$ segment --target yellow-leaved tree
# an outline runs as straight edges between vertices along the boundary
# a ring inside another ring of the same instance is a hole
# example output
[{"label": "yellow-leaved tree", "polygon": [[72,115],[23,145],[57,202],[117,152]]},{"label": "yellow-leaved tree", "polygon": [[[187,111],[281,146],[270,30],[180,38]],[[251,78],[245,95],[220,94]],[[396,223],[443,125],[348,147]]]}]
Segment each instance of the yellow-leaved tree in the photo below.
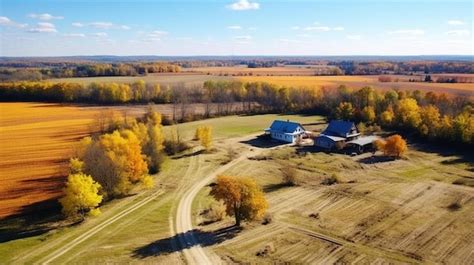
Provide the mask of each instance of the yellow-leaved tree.
[{"label": "yellow-leaved tree", "polygon": [[83,218],[88,213],[92,215],[98,215],[101,211],[97,208],[102,200],[102,195],[99,195],[99,191],[101,187],[100,184],[94,181],[91,176],[79,173],[69,175],[64,191],[65,195],[59,201],[62,206],[62,211],[66,216],[71,217],[79,215]]},{"label": "yellow-leaved tree", "polygon": [[144,156],[141,152],[140,142],[135,134],[129,130],[115,131],[113,133],[100,136],[98,140],[90,141],[88,146],[80,160],[84,161],[84,172],[90,175],[100,183],[106,195],[111,197],[125,195],[129,194],[134,185],[144,181],[144,179],[148,172],[148,167]]},{"label": "yellow-leaved tree", "polygon": [[268,204],[261,189],[254,180],[246,177],[242,177],[238,178],[229,176],[219,176],[216,181],[216,185],[213,186],[210,194],[217,200],[223,201],[226,208],[226,213],[230,216],[235,216],[236,225],[240,226],[242,220],[257,220],[263,217],[268,206]]},{"label": "yellow-leaved tree", "polygon": [[336,117],[337,119],[346,120],[350,120],[353,118],[354,114],[354,109],[351,102],[341,102],[337,108],[336,109]]},{"label": "yellow-leaved tree", "polygon": [[421,123],[420,110],[419,106],[417,103],[416,99],[410,98],[406,98],[401,100],[400,100],[397,105],[397,110],[398,120],[400,124],[406,127],[417,128],[420,123]]},{"label": "yellow-leaved tree", "polygon": [[207,150],[209,150],[211,148],[212,144],[212,127],[210,126],[201,126],[197,128],[196,127],[195,135],[195,139],[200,141],[201,145]]}]

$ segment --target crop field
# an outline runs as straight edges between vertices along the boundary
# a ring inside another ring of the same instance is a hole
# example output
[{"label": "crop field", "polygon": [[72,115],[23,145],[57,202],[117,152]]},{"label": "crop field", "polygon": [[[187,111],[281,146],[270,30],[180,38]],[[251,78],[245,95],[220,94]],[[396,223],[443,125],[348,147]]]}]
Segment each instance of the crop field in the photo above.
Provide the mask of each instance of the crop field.
[{"label": "crop field", "polygon": [[[94,121],[106,112],[113,111],[118,115],[126,114],[131,117],[141,116],[145,111],[147,105],[119,106],[65,106],[58,104],[22,103],[0,103],[0,179],[2,183],[0,187],[0,218],[27,210],[29,205],[56,197],[60,194],[64,179],[67,174],[67,162],[75,144],[79,139],[95,131]],[[173,105],[154,105],[155,110],[165,115],[171,116],[173,111]],[[190,104],[187,112],[204,113],[204,106],[200,104]],[[250,130],[255,130],[256,122],[252,126]],[[217,121],[215,126],[219,126]]]},{"label": "crop field", "polygon": [[211,75],[224,76],[246,75],[265,76],[310,76],[315,75],[318,69],[322,69],[331,68],[330,66],[313,66],[303,67],[299,66],[291,67],[290,66],[274,67],[248,68],[246,65],[241,67],[237,66],[231,67],[208,67],[186,68],[182,70],[185,72],[194,73],[198,73]]},{"label": "crop field", "polygon": [[146,76],[116,76],[94,77],[86,77],[66,78],[50,79],[46,81],[57,83],[64,82],[68,82],[79,83],[87,85],[94,82],[102,83],[102,82],[106,83],[110,82],[121,83],[132,83],[141,80],[151,84],[159,84],[163,86],[171,85],[169,86],[183,85],[191,87],[194,86],[202,86],[203,83],[208,80],[227,80],[227,77],[204,75],[206,74],[180,73],[174,74],[150,74]]},{"label": "crop field", "polygon": [[[255,223],[249,224],[238,234],[210,248],[228,262],[275,263],[374,263],[414,263],[427,262],[459,264],[469,264],[474,258],[474,231],[473,157],[465,161],[456,156],[445,155],[424,151],[422,147],[411,146],[405,160],[371,163],[370,155],[351,157],[343,155],[308,152],[295,153],[295,148],[285,147],[269,151],[258,157],[252,157],[230,169],[225,175],[251,176],[262,186],[270,205],[271,223],[266,225]],[[291,187],[283,185],[280,169],[290,163],[298,171],[298,186]],[[207,188],[202,191],[195,204],[196,224],[201,223],[199,213],[208,206]],[[223,221],[198,227],[206,231],[215,231],[232,225],[234,219],[228,218]],[[322,180],[334,174],[338,177],[338,183],[331,185],[322,185]],[[471,181],[471,187],[451,184],[459,178]],[[258,255],[267,247],[271,251]]]},{"label": "crop field", "polygon": [[[214,125],[215,144],[211,153],[195,154],[195,148],[169,158],[164,164],[161,172],[154,176],[157,184],[154,189],[108,203],[101,208],[102,214],[95,218],[91,218],[76,226],[59,228],[53,231],[5,242],[0,241],[0,261],[8,263],[22,263],[43,262],[52,257],[56,249],[68,248],[68,253],[56,257],[53,263],[65,263],[72,262],[79,256],[82,262],[98,262],[141,263],[184,263],[182,257],[177,249],[171,236],[174,218],[178,201],[187,188],[200,179],[210,174],[227,160],[227,149],[229,145],[233,146],[237,152],[250,148],[247,144],[240,143],[240,138],[228,138],[236,135],[240,136],[261,131],[263,123],[278,118],[296,120],[313,127],[312,123],[323,120],[318,116],[292,116],[264,115],[262,116],[232,116],[206,120],[206,124]],[[190,140],[196,127],[200,125],[205,121],[198,121],[177,125],[178,129],[185,140]],[[43,104],[25,104],[24,108],[34,106],[41,109]],[[88,235],[87,241],[76,241],[84,235]],[[112,222],[117,217],[121,216],[125,212],[131,212],[122,218]],[[57,111],[61,106],[47,106]],[[72,112],[81,112],[75,107],[70,107]],[[26,224],[20,223],[15,223],[10,226],[20,226]],[[131,211],[139,202],[141,206],[135,210]],[[143,198],[151,197],[142,204]],[[70,247],[70,242],[78,242]],[[191,145],[199,144],[192,141]],[[248,127],[241,126],[248,123]],[[91,230],[95,233],[89,235]]]},{"label": "crop field", "polygon": [[334,88],[340,85],[345,85],[350,88],[358,89],[367,86],[385,90],[391,89],[408,90],[418,90],[426,92],[430,91],[455,95],[474,96],[474,83],[435,83],[413,82],[400,81],[400,82],[378,82],[378,76],[242,76],[240,77],[233,77],[244,82],[267,82],[282,86],[295,87],[303,87],[317,89],[324,87],[329,88]]}]

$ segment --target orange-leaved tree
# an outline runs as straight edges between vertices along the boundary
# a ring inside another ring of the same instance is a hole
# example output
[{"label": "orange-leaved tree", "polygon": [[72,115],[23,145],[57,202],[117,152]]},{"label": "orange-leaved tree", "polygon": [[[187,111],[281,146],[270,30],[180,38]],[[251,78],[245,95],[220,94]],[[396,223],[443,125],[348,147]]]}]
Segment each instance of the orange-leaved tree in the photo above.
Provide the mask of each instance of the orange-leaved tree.
[{"label": "orange-leaved tree", "polygon": [[217,200],[223,201],[226,207],[226,213],[230,216],[235,216],[236,225],[240,226],[242,220],[257,220],[263,217],[268,206],[268,204],[261,189],[254,180],[247,177],[240,177],[240,178],[228,176],[219,176],[216,181],[216,185],[213,186],[210,194]]},{"label": "orange-leaved tree", "polygon": [[404,153],[407,149],[407,145],[406,142],[400,135],[396,134],[389,137],[384,140],[379,140],[375,142],[376,148],[384,153],[384,155],[398,157],[396,158],[400,158]]}]

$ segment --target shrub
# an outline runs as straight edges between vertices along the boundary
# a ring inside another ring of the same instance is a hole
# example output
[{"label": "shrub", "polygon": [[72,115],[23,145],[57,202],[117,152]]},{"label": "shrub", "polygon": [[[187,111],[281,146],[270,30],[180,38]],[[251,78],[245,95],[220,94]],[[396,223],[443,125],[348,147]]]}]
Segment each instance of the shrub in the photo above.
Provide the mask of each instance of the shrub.
[{"label": "shrub", "polygon": [[284,166],[279,170],[282,172],[283,176],[283,183],[289,186],[293,186],[297,185],[298,172],[296,168],[288,164]]},{"label": "shrub", "polygon": [[448,209],[452,211],[456,211],[460,209],[462,207],[459,201],[460,200],[457,200],[453,202],[447,206]]},{"label": "shrub", "polygon": [[226,212],[226,208],[224,204],[221,202],[216,202],[212,204],[210,208],[205,211],[205,218],[209,221],[214,222],[221,221],[224,217]]},{"label": "shrub", "polygon": [[326,185],[332,185],[338,183],[339,183],[338,175],[334,174],[329,177],[324,178],[322,182],[321,183],[321,184]]},{"label": "shrub", "polygon": [[265,225],[269,224],[273,221],[273,217],[271,213],[266,213],[263,219],[262,224]]}]

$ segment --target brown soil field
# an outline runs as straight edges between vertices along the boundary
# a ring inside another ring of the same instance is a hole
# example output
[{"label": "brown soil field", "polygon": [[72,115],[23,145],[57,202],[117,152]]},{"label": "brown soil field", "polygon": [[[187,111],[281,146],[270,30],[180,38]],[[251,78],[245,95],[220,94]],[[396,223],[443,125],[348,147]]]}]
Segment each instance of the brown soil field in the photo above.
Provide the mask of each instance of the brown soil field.
[{"label": "brown soil field", "polygon": [[[94,131],[93,121],[105,111],[112,110],[120,115],[126,112],[128,116],[136,117],[143,114],[147,106],[143,105],[123,106],[82,106],[36,103],[0,103],[0,203],[0,218],[30,210],[37,210],[37,206],[32,209],[31,205],[59,196],[67,173],[67,164],[75,143],[81,138]],[[173,105],[154,105],[155,110],[167,116],[172,116]],[[186,113],[204,113],[204,104],[190,104]],[[239,108],[241,104],[235,104],[235,109]],[[211,106],[211,112],[215,108]]]},{"label": "brown soil field", "polygon": [[[404,160],[370,163],[370,154],[353,157],[344,155],[308,152],[296,153],[292,146],[270,151],[256,159],[248,159],[228,171],[225,175],[250,176],[262,186],[270,205],[268,212],[272,217],[270,224],[250,223],[239,234],[211,247],[224,260],[233,263],[271,264],[275,263],[320,264],[346,263],[363,264],[382,263],[386,264],[429,263],[470,264],[474,257],[474,242],[470,239],[474,238],[474,187],[453,185],[453,181],[459,178],[473,179],[473,161],[465,162],[457,156],[429,152],[415,146],[411,146]],[[291,187],[283,185],[280,169],[289,163],[297,169],[298,186]],[[198,227],[205,231],[216,231],[233,224],[233,220],[229,217],[223,221]],[[339,183],[331,185],[321,185],[322,180],[336,173]],[[197,205],[206,210],[207,205],[204,199]],[[262,254],[266,247],[271,250]],[[209,192],[209,187],[203,193]]]},{"label": "brown soil field", "polygon": [[256,68],[240,67],[234,66],[236,67],[207,67],[185,68],[184,67],[183,72],[188,72],[222,76],[245,75],[251,74],[255,76],[265,76],[269,75],[274,76],[310,76],[315,75],[318,68],[330,68],[330,66],[320,66],[298,67],[266,67]]},{"label": "brown soil field", "polygon": [[246,82],[256,82],[256,81],[272,83],[278,85],[292,87],[304,87],[318,89],[323,87],[330,88],[334,88],[340,85],[345,85],[348,87],[356,89],[367,86],[371,86],[378,89],[389,90],[389,89],[408,90],[418,90],[426,92],[431,91],[439,93],[445,93],[453,95],[466,96],[474,96],[474,83],[435,83],[413,82],[378,82],[378,76],[243,76],[234,78]]}]

